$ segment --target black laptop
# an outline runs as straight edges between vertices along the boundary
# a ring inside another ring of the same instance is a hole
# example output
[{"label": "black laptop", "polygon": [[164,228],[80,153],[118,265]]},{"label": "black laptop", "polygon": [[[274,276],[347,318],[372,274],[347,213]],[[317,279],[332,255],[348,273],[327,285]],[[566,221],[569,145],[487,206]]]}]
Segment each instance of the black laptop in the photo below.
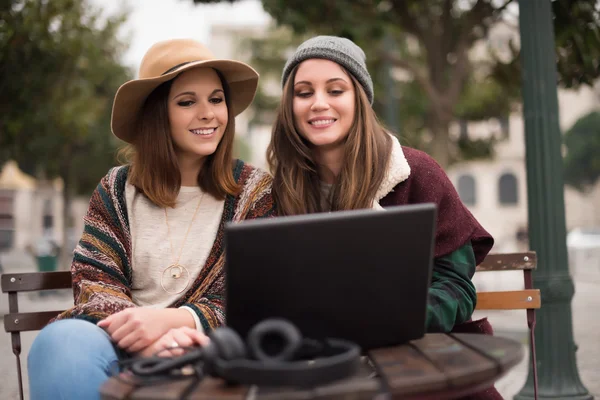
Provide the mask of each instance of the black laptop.
[{"label": "black laptop", "polygon": [[390,207],[385,210],[360,210],[313,214],[244,221],[227,225],[225,233],[226,255],[226,323],[245,337],[252,326],[265,318],[276,317],[288,319],[298,326],[304,336],[314,338],[335,337],[355,341],[365,350],[399,344],[424,336],[427,296],[432,270],[436,211],[435,204],[421,204]]}]

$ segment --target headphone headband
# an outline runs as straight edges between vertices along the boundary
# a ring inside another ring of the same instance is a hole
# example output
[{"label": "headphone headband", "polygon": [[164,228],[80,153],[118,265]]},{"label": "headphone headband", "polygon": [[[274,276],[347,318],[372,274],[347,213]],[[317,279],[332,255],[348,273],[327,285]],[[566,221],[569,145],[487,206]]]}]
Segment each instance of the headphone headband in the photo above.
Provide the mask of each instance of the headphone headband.
[{"label": "headphone headband", "polygon": [[216,375],[228,381],[243,384],[283,386],[315,386],[324,384],[347,377],[357,372],[360,366],[360,348],[352,342],[336,339],[326,339],[326,346],[334,354],[326,357],[318,357],[313,360],[281,361],[266,361],[243,359],[226,360],[218,359],[214,361],[214,370]]},{"label": "headphone headband", "polygon": [[203,374],[222,378],[231,383],[269,386],[295,386],[302,387],[322,385],[356,374],[360,366],[360,348],[354,342],[338,339],[327,339],[321,342],[303,338],[297,328],[287,320],[271,319],[259,323],[248,334],[248,348],[234,330],[226,327],[217,328],[209,334],[211,341],[206,347],[193,349],[183,355],[171,358],[153,357],[136,359],[129,362],[131,371],[135,376],[146,379],[160,377],[173,379],[181,376],[177,371],[185,365],[195,365],[195,370]]}]

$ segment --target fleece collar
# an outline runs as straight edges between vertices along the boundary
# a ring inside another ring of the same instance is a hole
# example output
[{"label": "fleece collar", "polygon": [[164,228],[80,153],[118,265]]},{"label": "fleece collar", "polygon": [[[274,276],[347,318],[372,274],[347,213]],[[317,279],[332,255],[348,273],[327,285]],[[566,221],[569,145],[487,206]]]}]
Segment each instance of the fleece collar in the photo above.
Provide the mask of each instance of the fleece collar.
[{"label": "fleece collar", "polygon": [[378,209],[383,209],[379,203],[379,201],[392,191],[394,187],[408,178],[410,174],[410,167],[398,139],[394,136],[392,136],[392,150],[387,172],[376,194],[374,201],[373,208]]}]

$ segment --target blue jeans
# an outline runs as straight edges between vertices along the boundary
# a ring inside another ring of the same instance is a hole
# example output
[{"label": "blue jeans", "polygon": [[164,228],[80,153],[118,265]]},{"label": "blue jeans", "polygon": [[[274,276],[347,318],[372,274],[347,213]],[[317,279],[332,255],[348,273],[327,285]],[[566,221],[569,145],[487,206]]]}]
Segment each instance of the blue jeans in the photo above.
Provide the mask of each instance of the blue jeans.
[{"label": "blue jeans", "polygon": [[99,390],[101,386],[109,377],[111,368],[115,369],[118,357],[109,336],[105,331],[94,324],[83,320],[70,319],[56,321],[43,328],[34,340],[28,356],[28,370],[30,394],[31,400],[46,399],[100,399]]}]

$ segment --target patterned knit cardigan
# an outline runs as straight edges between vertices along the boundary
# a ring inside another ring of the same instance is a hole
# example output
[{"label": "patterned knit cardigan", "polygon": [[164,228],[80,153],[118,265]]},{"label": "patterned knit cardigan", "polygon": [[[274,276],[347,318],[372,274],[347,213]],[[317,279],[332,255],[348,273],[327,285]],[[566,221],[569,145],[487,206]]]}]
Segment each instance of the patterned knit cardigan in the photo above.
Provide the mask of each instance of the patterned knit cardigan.
[{"label": "patterned knit cardigan", "polygon": [[[77,318],[96,322],[126,308],[136,306],[132,301],[131,238],[125,199],[125,188],[129,168],[125,166],[111,169],[101,181],[92,195],[87,213],[84,219],[84,232],[75,250],[71,268],[75,306],[59,315],[56,319]],[[224,324],[224,292],[225,288],[223,239],[226,222],[273,216],[274,208],[271,193],[271,178],[267,173],[236,160],[234,164],[234,178],[242,187],[240,194],[236,196],[228,195],[225,200],[223,214],[213,246],[203,269],[191,286],[171,307],[188,306],[196,312],[205,330],[209,330]]]}]

